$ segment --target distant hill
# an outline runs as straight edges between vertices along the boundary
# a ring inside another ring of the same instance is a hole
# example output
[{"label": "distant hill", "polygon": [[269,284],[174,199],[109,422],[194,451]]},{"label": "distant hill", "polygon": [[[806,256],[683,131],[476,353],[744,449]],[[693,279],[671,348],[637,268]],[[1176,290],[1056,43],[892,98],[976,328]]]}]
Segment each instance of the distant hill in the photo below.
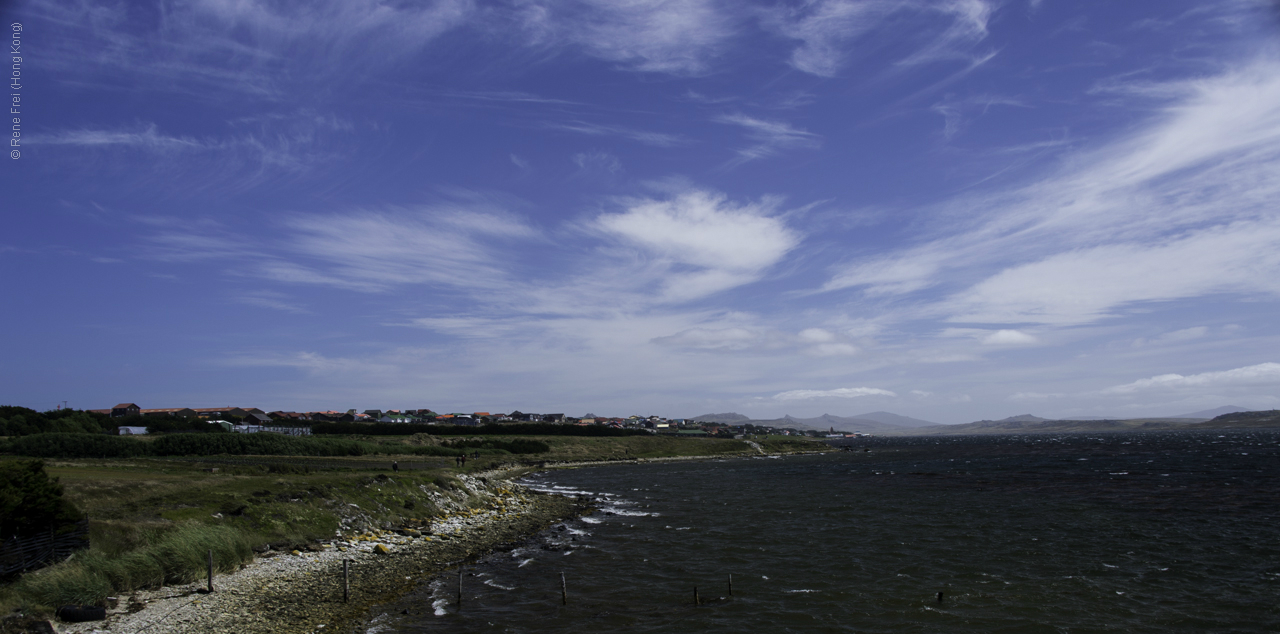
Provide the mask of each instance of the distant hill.
[{"label": "distant hill", "polygon": [[1248,409],[1236,406],[1229,405],[1212,409],[1173,416],[1172,418],[1210,419],[1227,414],[1250,411]]},{"label": "distant hill", "polygon": [[750,421],[749,417],[736,413],[723,413],[721,414],[707,414],[688,419],[697,422],[712,423],[741,424]]},{"label": "distant hill", "polygon": [[1049,419],[1039,417],[1029,414],[1024,414],[1022,415],[1013,416],[995,421],[980,421],[983,422],[1010,423],[1032,423],[1048,421]]},{"label": "distant hill", "polygon": [[881,411],[877,411],[853,416],[854,419],[859,419],[876,421],[881,423],[903,427],[924,427],[937,425],[937,423]]},{"label": "distant hill", "polygon": [[828,414],[811,418],[799,418],[788,415],[775,419],[751,419],[743,415],[735,413],[707,414],[691,418],[694,422],[731,424],[736,425],[749,423],[754,425],[805,430],[834,430],[844,432],[856,432],[882,434],[891,433],[905,433],[911,429],[936,425],[935,423],[898,415],[887,412],[873,412],[866,415],[851,417],[845,417]]},{"label": "distant hill", "polygon": [[1207,429],[1252,428],[1269,428],[1280,427],[1280,410],[1267,410],[1263,411],[1249,411],[1229,413],[1218,416],[1209,421],[1187,425],[1188,428]]},{"label": "distant hill", "polygon": [[801,430],[828,430],[833,429],[839,432],[855,432],[879,434],[898,433],[908,433],[911,428],[885,423],[870,419],[851,417],[842,417],[828,414],[817,417],[809,418],[798,418],[788,415],[778,419],[758,420],[747,421],[755,425],[770,426],[781,428],[793,428]]},{"label": "distant hill", "polygon": [[1195,421],[1186,419],[1156,418],[1118,420],[1114,419],[1094,420],[1051,420],[1027,415],[1011,417],[997,421],[987,420],[958,425],[944,425],[914,429],[911,433],[945,435],[1003,433],[1009,434],[1030,433],[1061,433],[1072,432],[1180,429],[1190,428]]}]

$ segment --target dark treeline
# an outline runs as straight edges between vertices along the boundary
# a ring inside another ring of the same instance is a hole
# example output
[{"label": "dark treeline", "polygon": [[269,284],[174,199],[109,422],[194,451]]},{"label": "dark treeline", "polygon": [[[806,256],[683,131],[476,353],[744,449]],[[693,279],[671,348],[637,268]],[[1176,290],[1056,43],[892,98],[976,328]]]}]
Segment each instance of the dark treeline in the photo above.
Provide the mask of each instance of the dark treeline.
[{"label": "dark treeline", "polygon": [[269,433],[241,434],[174,434],[147,440],[101,434],[71,433],[41,433],[0,441],[0,453],[43,458],[130,458],[154,456],[271,455],[325,457],[379,455],[457,456],[477,450],[489,454],[523,454],[540,453],[550,450],[544,442],[528,439],[503,440],[499,439],[456,441],[445,446],[384,445],[348,439],[295,437]]},{"label": "dark treeline", "polygon": [[15,406],[0,406],[0,436],[23,436],[45,433],[86,433],[93,434],[112,433],[119,427],[145,427],[152,433],[217,433],[226,431],[224,427],[199,418],[186,418],[169,415],[141,415],[113,418],[106,415],[87,411],[68,409],[39,412],[28,408]]},{"label": "dark treeline", "polygon": [[62,497],[63,490],[56,478],[51,478],[44,472],[42,461],[0,461],[0,539],[16,536],[43,533],[53,526],[78,521],[82,516],[81,512],[71,503]]},{"label": "dark treeline", "polygon": [[433,425],[409,423],[390,423],[374,424],[352,423],[317,423],[312,426],[312,434],[341,435],[401,436],[424,433],[436,436],[513,435],[574,436],[608,436],[649,435],[646,430],[622,429],[598,425],[585,426],[543,423],[491,424],[479,426]]},{"label": "dark treeline", "polygon": [[25,407],[11,406],[0,406],[0,436],[23,436],[33,434],[54,432],[73,433],[103,433],[119,424],[106,415],[85,411],[68,409],[47,411],[42,413]]}]

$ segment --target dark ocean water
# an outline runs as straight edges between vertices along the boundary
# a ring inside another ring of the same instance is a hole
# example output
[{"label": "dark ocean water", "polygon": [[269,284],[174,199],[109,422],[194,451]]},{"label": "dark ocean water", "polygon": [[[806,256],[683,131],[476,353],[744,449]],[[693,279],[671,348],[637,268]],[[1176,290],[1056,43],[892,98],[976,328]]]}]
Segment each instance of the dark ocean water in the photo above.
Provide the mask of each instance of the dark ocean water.
[{"label": "dark ocean water", "polygon": [[[553,528],[514,551],[494,555],[463,569],[463,605],[455,605],[457,576],[439,578],[385,611],[369,631],[405,633],[540,632],[1278,632],[1280,619],[1280,433],[1272,431],[933,438],[878,438],[858,442],[854,451],[832,455],[610,466],[542,474],[527,481],[537,488],[600,498],[600,512]],[[561,606],[560,574],[566,578],[570,604]],[[695,585],[704,604],[694,606]]]}]

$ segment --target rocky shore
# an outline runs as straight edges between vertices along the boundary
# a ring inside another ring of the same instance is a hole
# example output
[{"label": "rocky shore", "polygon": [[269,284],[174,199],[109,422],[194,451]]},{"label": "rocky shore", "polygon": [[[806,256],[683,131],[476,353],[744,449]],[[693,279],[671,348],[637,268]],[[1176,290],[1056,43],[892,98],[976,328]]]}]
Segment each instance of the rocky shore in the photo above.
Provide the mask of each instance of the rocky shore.
[{"label": "rocky shore", "polygon": [[[119,597],[105,621],[58,625],[58,632],[81,634],[295,634],[363,632],[371,608],[402,596],[439,573],[497,550],[510,548],[551,525],[587,511],[587,503],[564,497],[538,493],[497,477],[461,477],[470,495],[465,500],[455,501],[451,512],[426,524],[343,535],[330,542],[311,545],[307,551],[264,552],[234,573],[214,576],[214,593],[205,592],[205,582],[162,588]],[[349,601],[343,601],[343,560],[351,561]]]}]

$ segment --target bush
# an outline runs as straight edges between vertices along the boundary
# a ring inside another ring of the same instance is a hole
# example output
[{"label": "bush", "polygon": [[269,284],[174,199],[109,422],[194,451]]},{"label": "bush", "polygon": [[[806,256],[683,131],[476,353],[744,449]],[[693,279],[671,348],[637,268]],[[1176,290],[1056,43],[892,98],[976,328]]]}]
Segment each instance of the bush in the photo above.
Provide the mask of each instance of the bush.
[{"label": "bush", "polygon": [[249,434],[209,434],[164,436],[151,443],[154,454],[165,456],[196,455],[200,456],[224,454],[233,455],[285,455],[308,456],[360,456],[369,453],[362,443],[347,440],[302,438],[268,433]]},{"label": "bush", "polygon": [[148,447],[140,441],[122,437],[83,433],[40,433],[12,439],[4,447],[4,452],[20,455],[47,458],[123,458],[149,455]]},{"label": "bush", "polygon": [[147,442],[125,437],[88,434],[64,434],[46,433],[12,439],[0,449],[7,453],[44,458],[110,458],[152,456],[267,455],[320,456],[358,456],[372,453],[365,444],[350,440],[302,438],[268,433],[242,434],[180,434],[163,436]]},{"label": "bush", "polygon": [[532,435],[565,436],[611,437],[650,434],[645,430],[623,429],[597,425],[583,426],[568,424],[534,423],[508,424],[490,424],[479,426],[437,425],[413,424],[317,423],[312,426],[312,433],[320,435],[410,435],[420,433],[428,433],[439,436],[476,435],[505,435],[528,436]]},{"label": "bush", "polygon": [[82,514],[73,504],[62,497],[63,490],[56,478],[50,478],[44,471],[42,461],[0,461],[0,538],[45,533],[53,527],[75,522],[81,519]]},{"label": "bush", "polygon": [[231,571],[252,557],[251,545],[245,535],[228,526],[205,525],[192,522],[160,534],[152,544],[121,555],[110,555],[100,550],[94,549],[69,561],[41,571],[24,575],[15,589],[44,605],[81,604],[98,605],[111,593],[170,583],[182,583],[198,580],[205,574],[208,552],[213,550],[215,569],[219,571]]},{"label": "bush", "polygon": [[10,406],[0,406],[0,436],[22,436],[40,433],[101,433],[112,425],[108,416],[85,411],[68,409],[47,411],[43,413],[24,407]]},{"label": "bush", "polygon": [[517,438],[509,440],[481,439],[474,439],[446,441],[445,446],[451,448],[466,449],[470,448],[500,450],[514,454],[530,454],[547,452],[551,449],[546,443],[538,440]]}]

